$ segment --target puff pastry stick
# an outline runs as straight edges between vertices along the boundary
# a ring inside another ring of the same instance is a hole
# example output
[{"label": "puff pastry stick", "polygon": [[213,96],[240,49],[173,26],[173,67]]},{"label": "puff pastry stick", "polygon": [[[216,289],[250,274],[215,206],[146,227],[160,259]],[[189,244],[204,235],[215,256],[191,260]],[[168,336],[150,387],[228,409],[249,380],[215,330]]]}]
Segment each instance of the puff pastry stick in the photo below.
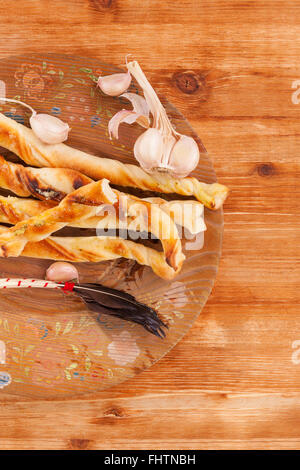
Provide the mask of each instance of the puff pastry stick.
[{"label": "puff pastry stick", "polygon": [[[58,201],[62,200],[65,195],[84,185],[88,184],[93,181],[84,175],[76,171],[68,169],[44,168],[39,169],[12,163],[0,156],[0,187],[7,189],[23,197],[31,195],[42,200],[51,200]],[[203,219],[203,205],[196,201],[191,200],[187,201],[166,201],[161,198],[156,197],[154,198],[146,198],[145,200],[159,205],[161,209],[168,213],[172,217],[176,224],[186,227],[193,234],[198,233],[206,228]]]},{"label": "puff pastry stick", "polygon": [[96,180],[106,178],[116,185],[134,187],[164,193],[175,193],[194,197],[210,209],[217,209],[221,207],[228,194],[228,187],[217,183],[208,184],[200,182],[195,177],[188,177],[177,180],[166,173],[149,174],[136,165],[124,164],[116,160],[94,156],[62,144],[49,145],[41,142],[30,129],[0,113],[0,145],[15,153],[27,164],[40,167],[70,168],[79,171]]},{"label": "puff pastry stick", "polygon": [[[93,181],[92,179],[76,171],[65,168],[37,168],[27,167],[7,161],[0,155],[0,187],[7,189],[23,197],[32,195],[42,200],[47,200],[60,201],[69,193]],[[193,234],[198,233],[206,228],[203,219],[203,205],[199,202],[191,200],[187,201],[167,201],[158,197],[143,199],[159,205],[162,210],[166,212],[172,217],[176,224],[186,227]]]},{"label": "puff pastry stick", "polygon": [[179,200],[167,201],[161,198],[155,197],[149,198],[144,198],[143,200],[151,202],[153,204],[158,204],[161,210],[169,214],[173,221],[178,225],[187,228],[191,234],[196,234],[207,229],[204,220],[204,206],[200,202],[192,200]]},{"label": "puff pastry stick", "polygon": [[[188,229],[191,234],[195,234],[206,229],[203,217],[203,205],[196,201],[166,201],[160,198],[148,198],[143,200],[160,205],[160,209],[167,213],[175,223]],[[55,201],[39,201],[28,198],[21,198],[9,196],[7,197],[0,195],[0,223],[5,223],[14,225],[21,221],[37,215],[46,210],[57,205]],[[70,224],[70,226],[85,228],[110,229],[126,228],[132,221],[129,217],[121,221],[115,217],[108,214],[106,215],[91,217],[81,222]]]},{"label": "puff pastry stick", "polygon": [[[74,262],[96,262],[116,259],[121,257],[135,261],[142,265],[151,267],[155,274],[164,279],[169,280],[173,279],[175,275],[174,269],[167,264],[163,253],[129,240],[125,240],[115,237],[53,237],[51,236],[38,242],[28,242],[20,254],[21,256]],[[0,236],[7,231],[6,227],[0,226]]]},{"label": "puff pastry stick", "polygon": [[[57,203],[53,201],[40,201],[28,198],[21,198],[9,196],[5,197],[0,195],[0,223],[5,223],[14,225],[20,222],[40,214],[48,209],[55,207]],[[99,228],[112,228],[113,221],[111,217],[109,221],[107,217],[99,217],[91,217],[83,221],[72,224],[71,226],[82,228],[97,228],[99,224]],[[102,223],[102,219],[104,222],[106,218],[107,223]]]},{"label": "puff pastry stick", "polygon": [[106,204],[119,210],[117,217],[120,218],[120,213],[124,213],[125,217],[132,217],[134,230],[138,225],[141,231],[146,230],[161,239],[166,261],[176,272],[180,270],[184,257],[176,226],[170,217],[156,205],[111,189],[108,180],[104,179],[82,187],[66,196],[58,205],[24,221],[18,223],[0,236],[0,256],[4,257],[13,256],[19,256],[28,242],[44,240],[52,233],[70,224],[83,221],[90,217],[98,216],[99,206]]},{"label": "puff pastry stick", "polygon": [[93,180],[77,171],[69,169],[51,168],[39,168],[25,167],[20,164],[11,163],[0,156],[0,187],[7,189],[22,197],[26,197],[31,195],[42,200],[48,200],[61,201],[66,195],[82,186],[90,183]]}]

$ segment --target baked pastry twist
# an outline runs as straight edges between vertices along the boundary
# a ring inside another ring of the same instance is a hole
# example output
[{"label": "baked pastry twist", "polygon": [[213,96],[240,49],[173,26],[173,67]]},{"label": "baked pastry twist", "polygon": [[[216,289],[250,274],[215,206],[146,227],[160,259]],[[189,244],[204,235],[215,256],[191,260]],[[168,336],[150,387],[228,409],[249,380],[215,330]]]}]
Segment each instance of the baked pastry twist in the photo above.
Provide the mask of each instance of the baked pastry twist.
[{"label": "baked pastry twist", "polygon": [[69,194],[56,206],[26,220],[20,222],[0,235],[0,256],[6,257],[11,256],[19,256],[28,242],[36,242],[44,239],[64,226],[84,221],[89,218],[99,216],[99,206],[107,205],[112,208],[117,209],[117,218],[121,220],[127,217],[132,217],[132,225],[129,229],[151,232],[161,240],[164,251],[165,260],[173,269],[175,273],[179,271],[185,257],[182,252],[181,242],[175,225],[170,216],[160,209],[157,205],[111,189],[108,181],[104,179],[84,186]]},{"label": "baked pastry twist", "polygon": [[42,200],[48,200],[61,201],[66,195],[82,186],[90,183],[93,180],[77,171],[69,169],[51,168],[39,168],[25,167],[21,164],[17,164],[7,161],[0,155],[0,187],[7,189],[22,197],[33,196]]},{"label": "baked pastry twist", "polygon": [[164,193],[175,193],[194,197],[210,209],[217,209],[221,207],[228,194],[228,188],[218,183],[207,184],[200,182],[195,177],[188,177],[180,179],[176,179],[165,173],[158,172],[154,174],[149,174],[136,165],[124,164],[116,160],[94,156],[62,144],[51,145],[45,144],[36,137],[32,130],[1,114],[0,115],[0,145],[15,153],[28,164],[39,167],[45,167],[68,168],[79,171],[96,180],[106,178],[116,185],[134,187]]},{"label": "baked pastry twist", "polygon": [[[169,280],[173,279],[175,275],[174,269],[165,261],[164,253],[134,242],[116,237],[53,237],[51,236],[38,242],[28,242],[20,254],[21,256],[73,262],[96,262],[108,260],[113,260],[121,257],[135,261],[142,265],[151,267],[155,274],[164,279]],[[0,236],[7,231],[6,227],[0,226]]]},{"label": "baked pastry twist", "polygon": [[169,214],[173,221],[178,225],[188,229],[191,234],[196,234],[207,229],[204,220],[204,206],[200,202],[193,200],[179,200],[167,201],[161,198],[157,197],[150,197],[148,198],[144,198],[143,200],[151,202],[153,204],[158,204],[161,210]]},{"label": "baked pastry twist", "polygon": [[[78,172],[70,169],[40,168],[24,167],[23,165],[11,163],[0,156],[0,187],[7,189],[19,195],[24,197],[32,195],[41,200],[47,200],[60,201],[69,193],[84,185],[89,184],[92,180]],[[186,227],[193,234],[198,233],[206,228],[203,219],[203,205],[197,201],[192,200],[186,201],[167,201],[158,197],[144,198],[143,200],[158,204],[162,210],[168,213],[177,224]],[[30,211],[30,203],[26,206]],[[13,201],[9,201],[11,206]],[[45,208],[50,208],[46,204]]]},{"label": "baked pastry twist", "polygon": [[[147,198],[142,200],[150,202],[159,206],[161,210],[167,213],[175,223],[188,229],[191,234],[195,234],[205,230],[205,224],[203,218],[203,205],[196,201],[166,201],[160,198]],[[57,205],[55,201],[38,201],[27,198],[8,197],[0,196],[0,222],[4,223],[15,224],[21,221],[37,215],[46,210]],[[133,222],[129,216],[121,221],[110,214],[104,215],[99,215],[70,225],[75,227],[88,228],[108,229],[115,228],[122,228],[126,229]],[[11,186],[6,189],[11,189]]]}]

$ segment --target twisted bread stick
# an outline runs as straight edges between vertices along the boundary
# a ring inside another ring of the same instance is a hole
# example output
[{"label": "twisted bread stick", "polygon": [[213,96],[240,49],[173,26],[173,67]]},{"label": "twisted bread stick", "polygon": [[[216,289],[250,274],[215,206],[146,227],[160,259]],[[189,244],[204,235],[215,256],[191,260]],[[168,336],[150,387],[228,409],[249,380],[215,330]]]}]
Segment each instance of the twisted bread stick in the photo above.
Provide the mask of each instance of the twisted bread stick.
[{"label": "twisted bread stick", "polygon": [[[193,234],[195,234],[206,229],[203,217],[203,205],[195,201],[171,201],[169,202],[159,198],[148,198],[144,200],[159,205],[160,209],[167,213],[176,224],[184,226]],[[16,224],[21,221],[37,215],[46,210],[57,205],[55,201],[37,201],[32,199],[12,197],[11,196],[5,197],[0,195],[0,223]],[[89,218],[81,222],[71,223],[70,226],[84,228],[110,229],[119,228],[125,229],[132,225],[132,218],[128,217],[122,221],[110,214],[105,215],[105,211],[102,215],[98,214],[97,216]]]},{"label": "twisted bread stick", "polygon": [[[84,185],[89,184],[92,180],[78,172],[70,169],[42,168],[23,167],[22,165],[9,162],[0,155],[0,187],[7,189],[21,196],[26,196],[33,195],[39,199],[46,200],[60,201],[67,194]],[[203,219],[203,205],[196,201],[173,201],[169,202],[157,197],[155,198],[146,198],[145,200],[159,205],[161,209],[170,215],[176,224],[186,227],[193,234],[198,233],[206,228]]]},{"label": "twisted bread stick", "polygon": [[25,167],[19,164],[15,164],[7,161],[0,155],[0,187],[10,190],[16,194],[23,197],[32,195],[38,198],[38,199],[60,201],[69,193],[84,185],[89,184],[93,180],[75,170],[68,169],[50,168],[39,168]]},{"label": "twisted bread stick", "polygon": [[[72,223],[82,222],[91,217],[97,216],[99,205],[104,204],[115,205],[119,210],[119,214],[126,211],[123,217],[132,217],[134,230],[138,226],[142,231],[147,230],[161,239],[166,261],[177,272],[180,268],[185,257],[182,252],[181,244],[176,227],[171,218],[156,205],[119,192],[110,188],[106,179],[82,187],[66,196],[59,205],[46,210],[40,214],[18,223],[0,236],[0,255],[5,257],[12,256],[19,256],[28,242],[43,240],[52,233]],[[163,238],[167,229],[167,238]]]},{"label": "twisted bread stick", "polygon": [[[163,253],[128,240],[125,240],[115,237],[49,237],[38,242],[28,242],[20,254],[20,256],[76,262],[96,262],[116,259],[121,257],[133,260],[142,265],[149,266],[160,277],[167,280],[174,278],[176,272],[166,262]],[[6,232],[7,228],[0,226],[0,235]]]},{"label": "twisted bread stick", "polygon": [[0,222],[5,223],[16,225],[19,222],[29,218],[55,206],[56,206],[56,203],[51,201],[38,201],[30,199],[26,199],[7,196],[9,197],[0,196]]},{"label": "twisted bread stick", "polygon": [[43,167],[70,168],[81,172],[96,180],[104,178],[109,179],[113,185],[128,186],[164,193],[177,193],[183,195],[193,196],[207,207],[211,209],[217,209],[221,207],[228,194],[228,188],[218,183],[208,184],[200,182],[194,177],[176,179],[165,173],[149,174],[136,165],[124,164],[116,160],[97,157],[72,148],[64,144],[49,145],[41,142],[30,129],[16,122],[0,113],[0,145],[14,152],[29,165]]},{"label": "twisted bread stick", "polygon": [[182,200],[167,201],[161,198],[155,197],[144,199],[143,200],[151,202],[153,204],[159,204],[160,209],[169,214],[172,219],[176,224],[184,227],[188,229],[191,234],[196,234],[207,229],[204,220],[204,206],[197,201],[191,200],[182,201]]}]

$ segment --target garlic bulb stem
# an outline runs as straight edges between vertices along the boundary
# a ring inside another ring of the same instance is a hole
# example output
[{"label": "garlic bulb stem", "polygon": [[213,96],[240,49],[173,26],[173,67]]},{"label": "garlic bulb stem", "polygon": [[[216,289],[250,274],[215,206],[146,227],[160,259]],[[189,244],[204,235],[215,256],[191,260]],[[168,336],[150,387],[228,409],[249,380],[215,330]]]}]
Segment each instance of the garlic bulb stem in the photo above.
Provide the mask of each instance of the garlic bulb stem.
[{"label": "garlic bulb stem", "polygon": [[27,108],[32,112],[32,116],[36,115],[37,114],[35,110],[29,105],[23,102],[18,100],[12,99],[1,97],[0,96],[0,100],[3,101],[7,102],[14,103],[18,104]]},{"label": "garlic bulb stem", "polygon": [[172,134],[173,133],[178,134],[173,128],[170,122],[166,112],[157,95],[141,68],[137,61],[132,61],[127,64],[128,70],[131,74],[136,80],[143,89],[144,95],[147,103],[153,116],[153,127],[157,128],[164,134],[168,133]]}]

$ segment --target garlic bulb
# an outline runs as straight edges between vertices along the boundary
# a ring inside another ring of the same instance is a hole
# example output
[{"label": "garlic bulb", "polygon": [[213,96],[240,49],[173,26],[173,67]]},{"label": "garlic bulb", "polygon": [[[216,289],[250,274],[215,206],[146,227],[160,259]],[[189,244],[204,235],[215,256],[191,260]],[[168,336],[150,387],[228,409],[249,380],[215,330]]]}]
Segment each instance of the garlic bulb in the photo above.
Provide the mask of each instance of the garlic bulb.
[{"label": "garlic bulb", "polygon": [[33,113],[29,120],[32,129],[35,135],[43,142],[49,144],[56,144],[61,143],[67,140],[70,129],[67,123],[65,123],[56,117],[46,114],[37,114],[35,110],[29,105],[18,100],[3,98],[0,97],[1,101],[16,103],[21,105],[29,109]]},{"label": "garlic bulb", "polygon": [[125,73],[118,73],[102,77],[100,76],[98,80],[97,84],[102,91],[106,94],[110,96],[119,96],[127,90],[130,85],[132,79],[130,73],[129,72]]},{"label": "garlic bulb", "polygon": [[132,61],[127,64],[128,70],[142,88],[147,103],[153,116],[153,121],[152,128],[147,129],[137,140],[134,146],[134,154],[141,167],[148,171],[158,170],[161,171],[167,171],[173,176],[179,178],[185,177],[197,166],[199,159],[199,149],[195,140],[191,137],[182,135],[175,131],[171,124],[164,108],[155,92],[140,67],[137,61]]},{"label": "garlic bulb", "polygon": [[46,273],[46,280],[48,280],[56,282],[63,282],[72,281],[76,280],[78,282],[79,277],[77,269],[72,264],[65,262],[56,262],[52,264],[51,264],[47,270]]}]

